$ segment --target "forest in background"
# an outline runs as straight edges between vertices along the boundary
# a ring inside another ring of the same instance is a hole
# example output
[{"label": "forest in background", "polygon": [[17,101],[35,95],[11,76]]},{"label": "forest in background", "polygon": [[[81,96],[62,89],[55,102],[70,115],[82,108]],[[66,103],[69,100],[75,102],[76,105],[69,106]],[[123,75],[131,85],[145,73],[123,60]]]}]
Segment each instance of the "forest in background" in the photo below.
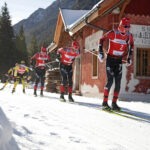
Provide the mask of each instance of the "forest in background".
[{"label": "forest in background", "polygon": [[0,70],[1,68],[0,75],[0,79],[3,81],[6,77],[7,72],[10,68],[15,66],[16,63],[20,63],[22,59],[23,60],[26,62],[26,65],[29,65],[29,59],[34,53],[38,51],[38,47],[37,43],[36,38],[33,34],[33,36],[30,43],[29,48],[27,48],[25,35],[24,32],[23,26],[21,26],[17,35],[14,35],[14,32],[13,27],[11,23],[11,20],[8,8],[6,2],[2,7],[0,11],[1,12],[0,15]]},{"label": "forest in background", "polygon": [[[9,9],[6,2],[0,9],[0,70],[1,68],[0,75],[0,79],[3,83],[7,77],[7,73],[10,68],[15,66],[16,63],[20,63],[23,59],[28,67],[30,65],[29,61],[32,55],[33,56],[36,52],[40,51],[40,47],[42,46],[46,46],[47,47],[53,40],[57,18],[59,10],[59,8],[73,9],[84,10],[90,9],[100,0],[87,0],[86,2],[83,0],[61,0],[60,4],[60,0],[56,0],[49,6],[44,10],[45,9],[40,9],[40,8],[36,11],[27,19],[21,21],[17,24],[13,26],[12,26],[11,22],[11,18],[9,13]],[[35,23],[32,22],[32,20],[36,20],[36,15],[39,11],[45,11],[43,12],[43,16],[40,21],[40,22],[35,21]],[[56,55],[55,53],[51,53],[50,55],[51,61],[55,60]]]}]

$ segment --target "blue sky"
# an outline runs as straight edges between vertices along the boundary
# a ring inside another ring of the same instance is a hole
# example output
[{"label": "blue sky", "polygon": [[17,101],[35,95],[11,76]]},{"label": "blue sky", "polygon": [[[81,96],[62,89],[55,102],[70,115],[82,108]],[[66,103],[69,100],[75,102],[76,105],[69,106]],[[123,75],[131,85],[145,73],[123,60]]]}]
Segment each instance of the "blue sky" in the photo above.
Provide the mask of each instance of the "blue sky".
[{"label": "blue sky", "polygon": [[39,8],[46,8],[54,2],[56,0],[0,0],[0,9],[1,11],[1,7],[4,6],[5,1],[7,4],[7,8],[8,6],[9,13],[11,17],[12,23],[13,25],[23,19],[25,19],[36,10]]}]

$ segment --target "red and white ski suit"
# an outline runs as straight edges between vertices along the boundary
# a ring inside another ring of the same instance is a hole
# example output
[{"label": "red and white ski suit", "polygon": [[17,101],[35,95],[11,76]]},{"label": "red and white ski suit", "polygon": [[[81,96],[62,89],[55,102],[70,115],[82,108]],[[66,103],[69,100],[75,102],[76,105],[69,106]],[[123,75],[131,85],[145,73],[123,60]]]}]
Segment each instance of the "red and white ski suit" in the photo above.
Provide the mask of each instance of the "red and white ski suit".
[{"label": "red and white ski suit", "polygon": [[104,40],[109,40],[109,45],[107,53],[108,55],[113,57],[118,58],[122,57],[128,53],[128,45],[131,45],[133,50],[134,43],[132,34],[129,33],[125,34],[120,33],[118,30],[113,30],[109,32],[106,33],[106,35],[105,33],[101,39],[100,37],[99,44],[102,45]]},{"label": "red and white ski suit", "polygon": [[59,50],[58,48],[57,55],[60,55],[60,69],[62,77],[61,89],[60,89],[62,94],[63,92],[64,94],[65,87],[67,83],[67,78],[68,80],[68,84],[69,84],[68,88],[68,92],[71,93],[72,93],[72,77],[73,73],[72,69],[72,65],[76,57],[80,54],[78,50],[74,51],[73,48],[60,48]]},{"label": "red and white ski suit", "polygon": [[59,50],[58,48],[57,54],[61,54],[61,58],[60,56],[61,60],[59,61],[63,64],[68,66],[72,65],[73,61],[74,61],[75,57],[79,55],[79,51],[78,51],[73,52],[75,51],[71,48],[60,48]]},{"label": "red and white ski suit", "polygon": [[122,74],[122,59],[124,56],[128,54],[129,49],[128,49],[130,45],[130,48],[133,52],[134,44],[133,37],[131,33],[123,34],[117,30],[113,30],[109,32],[108,32],[105,34],[103,36],[99,41],[99,45],[103,47],[103,41],[106,40],[109,42],[106,61],[106,66],[107,82],[104,89],[104,97],[103,101],[108,101],[109,92],[111,87],[113,83],[113,79],[115,79],[115,87],[114,91],[113,102],[116,102],[119,94],[121,82]]},{"label": "red and white ski suit", "polygon": [[34,59],[36,59],[36,67],[41,68],[39,69],[44,69],[45,67],[46,62],[50,59],[50,57],[47,53],[43,53],[39,52],[41,53],[36,53],[30,60],[31,63],[33,60]]},{"label": "red and white ski suit", "polygon": [[39,82],[41,79],[41,90],[45,89],[44,88],[45,77],[46,69],[45,70],[46,66],[45,64],[48,63],[46,62],[50,60],[50,55],[49,57],[48,53],[44,52],[46,53],[41,52],[43,53],[39,52],[41,53],[36,53],[30,60],[31,65],[32,63],[32,62],[35,58],[36,60],[36,66],[35,70],[36,74],[36,78],[34,88],[36,91]]}]

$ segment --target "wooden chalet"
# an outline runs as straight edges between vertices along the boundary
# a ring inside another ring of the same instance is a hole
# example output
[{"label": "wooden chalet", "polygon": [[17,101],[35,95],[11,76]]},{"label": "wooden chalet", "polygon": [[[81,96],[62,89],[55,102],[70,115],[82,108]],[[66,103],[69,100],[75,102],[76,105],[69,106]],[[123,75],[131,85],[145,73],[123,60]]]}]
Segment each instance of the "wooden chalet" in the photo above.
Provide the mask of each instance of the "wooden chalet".
[{"label": "wooden chalet", "polygon": [[[123,68],[123,73],[121,86],[121,90],[119,98],[122,100],[135,100],[134,97],[135,96],[137,100],[143,100],[150,101],[150,21],[149,0],[101,0],[90,10],[74,10],[60,9],[57,22],[53,43],[48,47],[50,52],[55,51],[60,47],[70,45],[71,41],[74,39],[79,42],[81,55],[75,60],[74,69],[74,74],[73,79],[74,85],[73,90],[79,92],[83,95],[92,96],[98,97],[103,95],[103,90],[106,82],[105,61],[102,63],[100,63],[96,55],[92,54],[93,53],[98,54],[98,42],[101,37],[106,31],[114,29],[118,26],[120,19],[126,16],[130,18],[131,22],[131,30],[130,30],[134,37],[135,46],[134,51],[133,57],[133,61],[132,65],[128,68],[124,63]],[[107,47],[107,44],[104,45]],[[113,93],[113,86],[112,91]]]}]

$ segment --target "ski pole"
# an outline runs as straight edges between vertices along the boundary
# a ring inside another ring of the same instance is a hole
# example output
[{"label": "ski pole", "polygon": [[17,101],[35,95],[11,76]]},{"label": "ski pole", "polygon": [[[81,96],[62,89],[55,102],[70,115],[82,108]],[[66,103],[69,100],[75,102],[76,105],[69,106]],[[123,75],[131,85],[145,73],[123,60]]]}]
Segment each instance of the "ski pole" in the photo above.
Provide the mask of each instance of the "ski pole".
[{"label": "ski pole", "polygon": [[56,62],[59,63],[58,61],[53,61],[49,62],[45,64],[48,68],[52,68],[51,64],[56,63]]},{"label": "ski pole", "polygon": [[[96,54],[89,50],[85,49],[84,50],[98,57],[98,54]],[[107,53],[103,53],[106,55],[107,55]]]},{"label": "ski pole", "polygon": [[[98,55],[89,50],[85,49],[84,50],[98,57]],[[127,63],[127,61],[126,60],[122,60],[122,62]],[[128,65],[127,64],[127,66],[128,66]]]},{"label": "ski pole", "polygon": [[58,61],[52,61],[45,64],[46,65],[51,64],[56,62]]},{"label": "ski pole", "polygon": [[84,50],[96,56],[98,56],[98,55],[89,50],[85,49]]},{"label": "ski pole", "polygon": [[127,61],[126,60],[122,60],[122,62],[127,63]]}]

